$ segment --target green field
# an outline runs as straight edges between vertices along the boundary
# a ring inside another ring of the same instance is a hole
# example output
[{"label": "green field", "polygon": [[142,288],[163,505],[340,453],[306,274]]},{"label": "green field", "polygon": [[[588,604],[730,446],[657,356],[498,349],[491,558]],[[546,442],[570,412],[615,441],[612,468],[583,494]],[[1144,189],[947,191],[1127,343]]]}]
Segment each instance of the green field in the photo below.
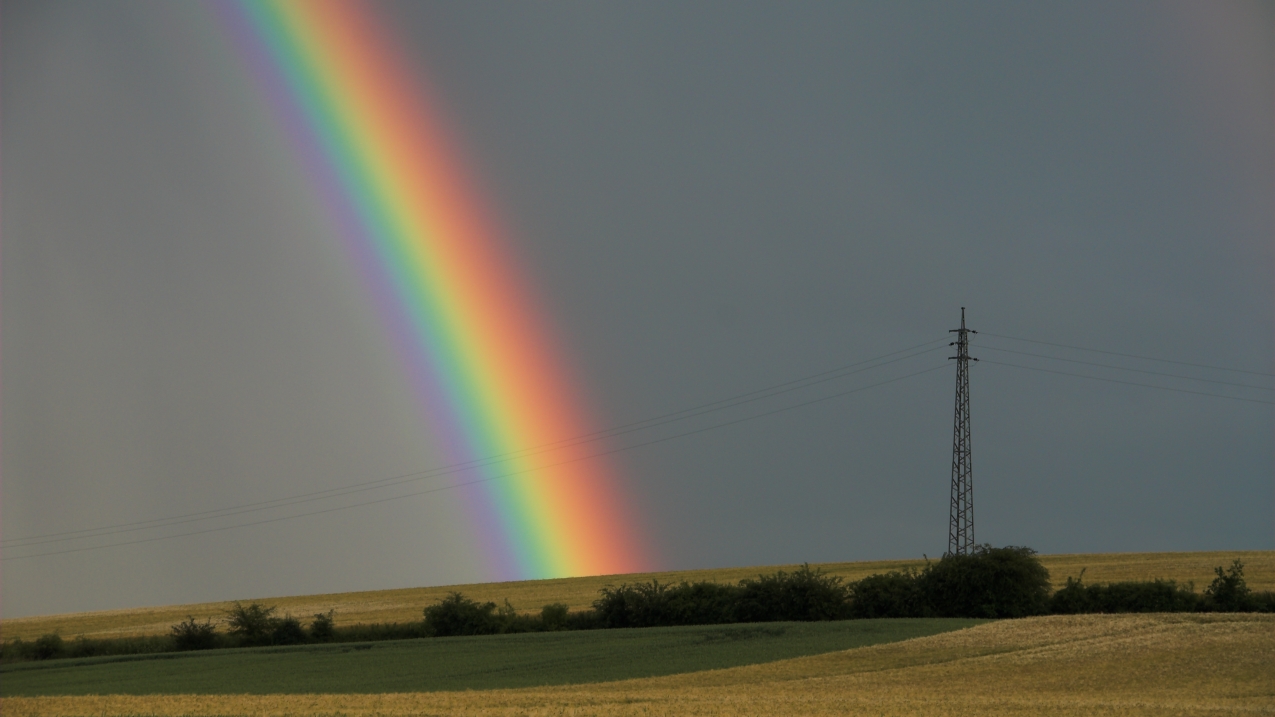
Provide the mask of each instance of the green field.
[{"label": "green field", "polygon": [[976,625],[986,621],[958,619],[897,619],[806,623],[773,623],[542,633],[248,649],[24,663],[0,667],[0,695],[187,694],[372,693],[505,688],[573,684],[658,676],[762,663],[926,636]]}]

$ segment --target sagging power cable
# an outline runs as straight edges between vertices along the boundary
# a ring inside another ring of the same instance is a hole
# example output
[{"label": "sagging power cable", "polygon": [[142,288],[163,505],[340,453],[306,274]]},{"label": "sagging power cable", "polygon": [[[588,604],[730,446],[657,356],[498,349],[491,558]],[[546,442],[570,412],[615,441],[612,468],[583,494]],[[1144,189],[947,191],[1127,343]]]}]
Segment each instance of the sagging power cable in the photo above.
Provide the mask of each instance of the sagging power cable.
[{"label": "sagging power cable", "polygon": [[875,369],[940,349],[948,340],[944,337],[863,360],[854,362],[811,375],[665,414],[525,449],[421,471],[268,500],[162,518],[93,528],[26,536],[3,541],[3,548],[15,548],[93,538],[222,518],[329,499],[477,469],[656,427],[743,405]]}]

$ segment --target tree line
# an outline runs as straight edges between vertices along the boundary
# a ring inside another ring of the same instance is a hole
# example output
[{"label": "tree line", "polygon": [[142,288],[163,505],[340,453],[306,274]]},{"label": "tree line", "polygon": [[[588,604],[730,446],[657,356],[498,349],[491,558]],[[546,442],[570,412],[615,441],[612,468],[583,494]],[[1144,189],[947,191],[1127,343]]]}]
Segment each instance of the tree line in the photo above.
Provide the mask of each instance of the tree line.
[{"label": "tree line", "polygon": [[982,546],[965,555],[948,555],[921,568],[878,574],[851,583],[809,565],[728,584],[707,581],[666,584],[655,580],[603,587],[590,610],[572,612],[562,603],[547,604],[536,614],[521,614],[509,603],[477,602],[456,591],[424,609],[420,622],[336,626],[333,612],[315,614],[305,623],[270,606],[237,603],[225,614],[223,631],[210,619],[199,621],[193,617],[172,626],[168,636],[65,640],[51,633],[31,642],[7,640],[0,649],[1,662],[227,648],[553,631],[759,622],[928,617],[1013,618],[1050,614],[1165,612],[1275,612],[1275,592],[1255,592],[1246,587],[1241,560],[1215,570],[1215,579],[1199,594],[1192,585],[1163,580],[1084,584],[1083,572],[1052,594],[1048,572],[1030,548]]}]

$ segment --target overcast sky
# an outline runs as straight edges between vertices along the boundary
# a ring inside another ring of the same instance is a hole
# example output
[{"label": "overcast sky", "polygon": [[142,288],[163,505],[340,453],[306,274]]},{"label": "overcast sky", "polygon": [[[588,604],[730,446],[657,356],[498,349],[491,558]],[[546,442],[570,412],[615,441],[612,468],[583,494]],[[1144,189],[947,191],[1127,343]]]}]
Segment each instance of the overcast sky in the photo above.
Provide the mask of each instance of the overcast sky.
[{"label": "overcast sky", "polygon": [[[458,133],[474,177],[506,228],[527,279],[542,296],[600,428],[671,413],[943,338],[966,306],[974,336],[971,386],[976,539],[1051,553],[1275,548],[1275,287],[1275,11],[1270,3],[401,3],[375,6]],[[442,492],[289,520],[168,538],[304,512],[297,506],[84,540],[14,548],[24,537],[167,518],[424,470],[438,465],[383,325],[243,61],[207,6],[161,2],[4,2],[0,15],[2,447],[3,616],[490,580],[459,519],[458,496]],[[945,349],[608,443],[616,449],[756,415],[747,421],[612,454],[659,569],[939,556],[946,548],[955,369]],[[769,412],[933,368],[931,372],[779,413]],[[153,538],[150,542],[36,557],[27,555]]]}]

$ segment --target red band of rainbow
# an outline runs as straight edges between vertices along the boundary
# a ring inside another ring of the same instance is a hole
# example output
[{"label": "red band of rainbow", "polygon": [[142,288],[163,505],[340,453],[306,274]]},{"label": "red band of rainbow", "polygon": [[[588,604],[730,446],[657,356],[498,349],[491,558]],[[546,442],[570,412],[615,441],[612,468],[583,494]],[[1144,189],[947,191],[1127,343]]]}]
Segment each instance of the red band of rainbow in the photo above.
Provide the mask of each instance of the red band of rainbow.
[{"label": "red band of rainbow", "polygon": [[286,129],[371,290],[437,434],[434,438],[454,463],[480,462],[452,479],[462,484],[494,577],[505,579],[630,572],[650,567],[614,475],[589,444],[537,449],[592,431],[534,300],[474,194],[421,81],[394,53],[395,42],[361,3],[348,0],[243,0],[219,7]]}]

